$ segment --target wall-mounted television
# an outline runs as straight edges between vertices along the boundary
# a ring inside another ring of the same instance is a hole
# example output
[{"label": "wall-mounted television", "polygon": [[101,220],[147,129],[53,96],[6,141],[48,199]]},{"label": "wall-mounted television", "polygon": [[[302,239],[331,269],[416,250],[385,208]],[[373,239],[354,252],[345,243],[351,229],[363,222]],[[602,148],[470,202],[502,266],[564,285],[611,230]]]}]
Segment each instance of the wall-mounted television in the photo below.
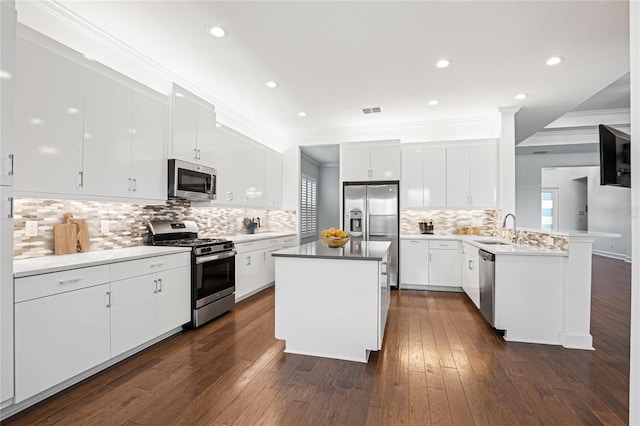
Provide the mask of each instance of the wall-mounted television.
[{"label": "wall-mounted television", "polygon": [[608,126],[599,124],[600,169],[601,185],[609,185],[627,187],[631,187],[630,142],[630,135],[626,133]]}]

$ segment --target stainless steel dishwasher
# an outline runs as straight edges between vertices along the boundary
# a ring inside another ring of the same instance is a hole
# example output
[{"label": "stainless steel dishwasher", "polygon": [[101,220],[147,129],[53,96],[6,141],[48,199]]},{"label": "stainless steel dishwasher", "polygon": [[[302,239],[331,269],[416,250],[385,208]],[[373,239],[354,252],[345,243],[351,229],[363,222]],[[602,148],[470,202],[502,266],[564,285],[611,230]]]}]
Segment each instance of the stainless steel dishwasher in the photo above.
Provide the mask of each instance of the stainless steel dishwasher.
[{"label": "stainless steel dishwasher", "polygon": [[480,311],[489,324],[493,327],[495,327],[494,321],[495,317],[495,255],[479,248],[479,258],[480,262],[479,269],[480,303]]}]

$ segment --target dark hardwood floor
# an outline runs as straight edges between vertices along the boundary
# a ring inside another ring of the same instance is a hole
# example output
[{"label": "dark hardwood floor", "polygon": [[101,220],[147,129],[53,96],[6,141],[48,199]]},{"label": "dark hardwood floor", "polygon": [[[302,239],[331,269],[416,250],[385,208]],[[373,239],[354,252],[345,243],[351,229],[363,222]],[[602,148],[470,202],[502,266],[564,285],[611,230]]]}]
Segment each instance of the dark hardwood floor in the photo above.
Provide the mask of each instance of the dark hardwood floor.
[{"label": "dark hardwood floor", "polygon": [[57,424],[158,425],[231,425],[367,424],[544,425],[606,425],[627,424],[628,418],[630,304],[630,264],[594,255],[592,325],[595,351],[568,350],[560,347],[506,342],[492,332],[465,294],[409,291],[393,292],[383,351],[372,353],[368,364],[283,354],[283,342],[274,339],[274,294],[272,288],[238,304],[232,312],[197,330],[184,331],[5,421],[7,425]]}]

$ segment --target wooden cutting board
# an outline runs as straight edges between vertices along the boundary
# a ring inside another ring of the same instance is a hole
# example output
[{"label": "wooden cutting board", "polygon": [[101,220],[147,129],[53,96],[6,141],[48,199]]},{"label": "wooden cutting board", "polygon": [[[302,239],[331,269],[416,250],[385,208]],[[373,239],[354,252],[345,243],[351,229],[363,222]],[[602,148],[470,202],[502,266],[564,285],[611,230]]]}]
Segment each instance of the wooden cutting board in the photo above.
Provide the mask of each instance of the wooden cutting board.
[{"label": "wooden cutting board", "polygon": [[77,247],[79,252],[88,252],[90,244],[89,231],[88,225],[85,219],[73,219],[77,225],[78,230],[77,231]]},{"label": "wooden cutting board", "polygon": [[63,224],[56,224],[53,226],[54,242],[54,251],[55,255],[77,253],[77,225],[74,223],[65,223]]}]

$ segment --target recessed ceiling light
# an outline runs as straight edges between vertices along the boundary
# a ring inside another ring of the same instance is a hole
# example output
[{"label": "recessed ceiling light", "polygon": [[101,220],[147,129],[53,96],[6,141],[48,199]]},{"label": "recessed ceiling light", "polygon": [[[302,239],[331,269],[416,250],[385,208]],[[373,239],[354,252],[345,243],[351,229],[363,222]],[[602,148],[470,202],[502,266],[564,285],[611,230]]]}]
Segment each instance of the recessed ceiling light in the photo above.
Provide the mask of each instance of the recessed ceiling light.
[{"label": "recessed ceiling light", "polygon": [[223,28],[218,26],[214,26],[209,29],[209,32],[212,36],[217,37],[219,38],[224,37],[227,35],[227,31]]},{"label": "recessed ceiling light", "polygon": [[550,57],[546,62],[547,65],[551,66],[559,64],[563,59],[564,58],[558,57]]},{"label": "recessed ceiling light", "polygon": [[450,62],[444,58],[436,63],[436,66],[439,68],[444,68],[448,66],[449,66]]},{"label": "recessed ceiling light", "polygon": [[269,88],[274,88],[278,87],[278,83],[274,81],[268,81],[264,84]]},{"label": "recessed ceiling light", "polygon": [[70,107],[66,109],[67,113],[72,114],[78,114],[79,112],[78,108]]},{"label": "recessed ceiling light", "polygon": [[43,124],[43,120],[39,118],[35,117],[34,117],[29,120],[29,122],[30,124],[35,125],[41,125]]},{"label": "recessed ceiling light", "polygon": [[522,93],[515,95],[515,99],[521,100],[527,98],[528,95],[523,93]]},{"label": "recessed ceiling light", "polygon": [[428,105],[433,106],[437,105],[439,102],[439,101],[435,99],[428,101]]},{"label": "recessed ceiling light", "polygon": [[302,111],[298,113],[298,116],[301,117],[306,117],[307,115],[307,113],[303,111]]}]

